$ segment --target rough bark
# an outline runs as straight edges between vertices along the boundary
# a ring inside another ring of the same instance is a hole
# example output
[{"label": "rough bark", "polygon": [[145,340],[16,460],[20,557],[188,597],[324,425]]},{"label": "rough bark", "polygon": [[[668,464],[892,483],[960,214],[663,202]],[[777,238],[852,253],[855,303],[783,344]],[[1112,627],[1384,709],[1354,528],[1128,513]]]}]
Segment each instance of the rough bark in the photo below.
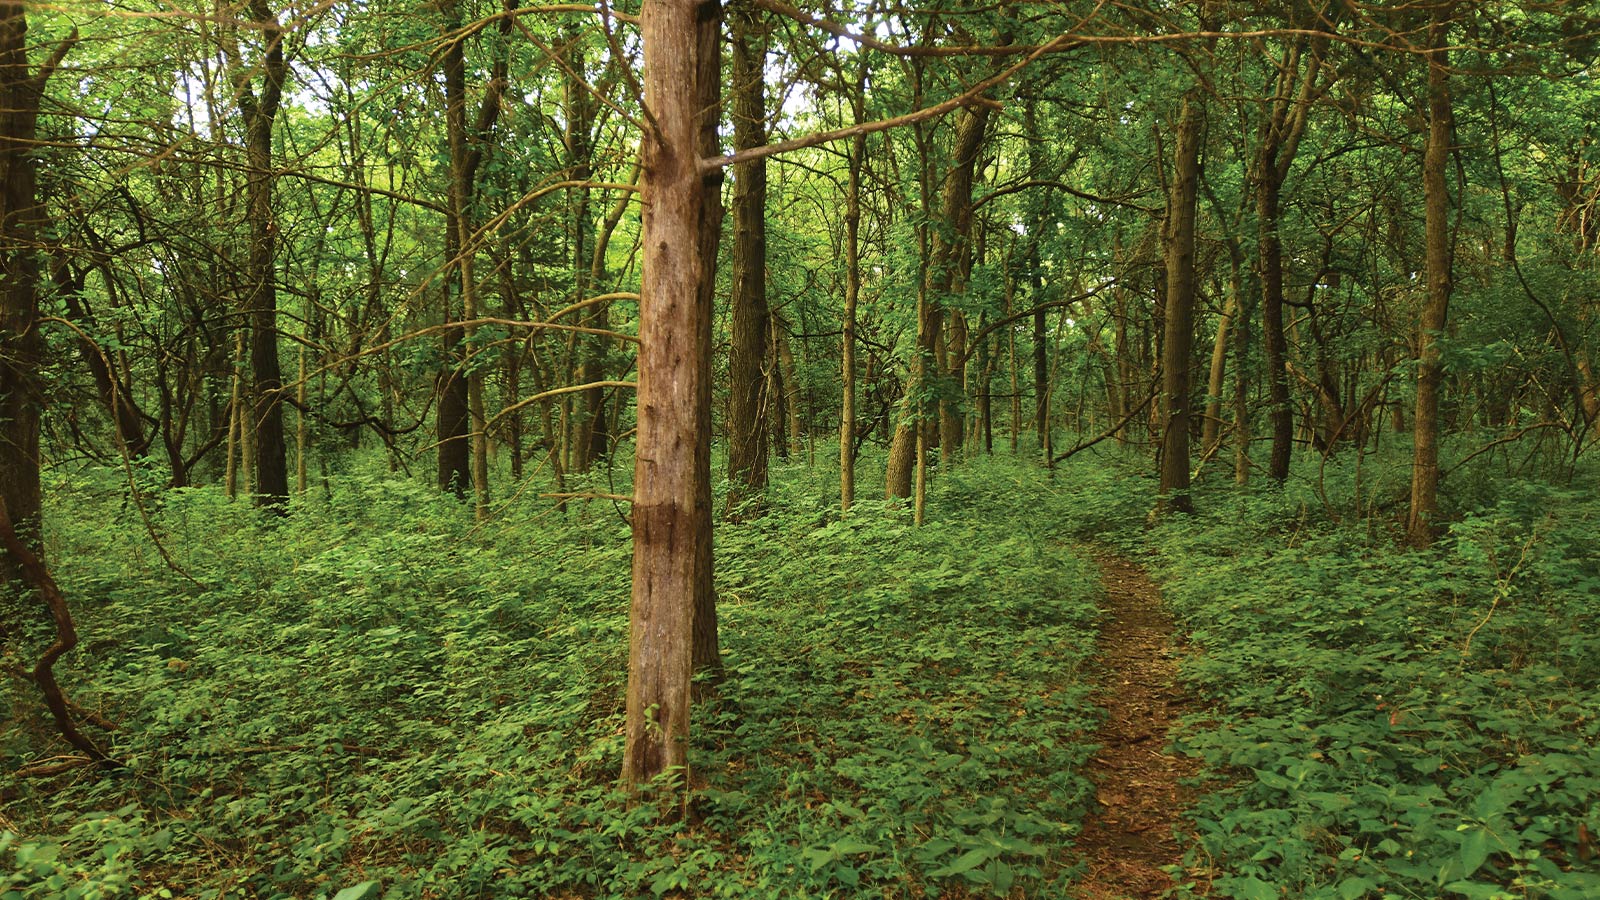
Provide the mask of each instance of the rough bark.
[{"label": "rough bark", "polygon": [[718,3],[701,0],[646,0],[641,13],[645,98],[651,117],[641,147],[643,279],[641,287],[637,401],[638,421],[632,525],[634,548],[623,780],[636,786],[670,771],[686,775],[691,685],[702,579],[709,574],[709,445],[703,425],[709,424],[710,291],[705,289],[715,236],[706,234],[719,218],[717,195],[698,165],[715,128],[717,79]]},{"label": "rough bark", "polygon": [[[477,114],[469,126],[466,105],[465,35],[460,32],[462,13],[459,0],[447,5],[446,32],[457,37],[444,49],[445,122],[450,162],[449,196],[445,216],[447,273],[443,291],[444,323],[473,320],[477,314],[477,293],[472,263],[477,248],[470,245],[472,233],[472,206],[485,143],[499,116],[509,65],[503,53],[495,59]],[[437,421],[439,487],[463,496],[469,484],[473,486],[479,518],[486,512],[489,495],[481,372],[467,370],[472,335],[468,326],[454,326],[444,331],[445,369],[440,373]],[[499,27],[502,41],[509,35],[512,17],[504,16]],[[457,297],[460,303],[460,319],[455,319]]]},{"label": "rough bark", "polygon": [[[76,34],[58,47],[53,57],[35,72],[28,63],[26,4],[0,2],[0,498],[21,536],[21,546],[38,552],[42,509],[39,463],[41,396],[36,376],[43,364],[43,344],[37,327],[41,270],[36,248],[47,216],[37,197],[38,151],[36,144],[38,115],[46,82],[75,39]],[[12,553],[0,573],[10,581],[21,578],[20,560]]]},{"label": "rough bark", "polygon": [[1229,294],[1217,325],[1217,332],[1213,345],[1207,383],[1206,405],[1202,427],[1201,445],[1203,454],[1212,456],[1220,442],[1222,433],[1222,410],[1226,376],[1226,367],[1232,329],[1241,303],[1241,277],[1236,266],[1230,276]]},{"label": "rough bark", "polygon": [[[568,73],[563,85],[568,177],[574,181],[586,181],[593,176],[593,132],[596,103],[587,86],[579,81],[586,65],[582,29],[574,25],[566,32]],[[605,388],[592,388],[581,392],[572,420],[571,469],[583,473],[609,448],[605,409]],[[569,194],[572,233],[573,303],[587,298],[594,280],[595,227],[590,210],[590,188],[577,186]],[[606,344],[602,335],[577,335],[579,360],[576,383],[587,384],[604,380]],[[585,316],[585,325],[600,328],[608,327],[609,305],[600,303]]]},{"label": "rough bark", "polygon": [[[779,381],[769,370],[768,347],[773,344],[766,291],[766,163],[765,158],[733,165],[733,243],[730,275],[731,343],[729,352],[728,465],[730,510],[765,491],[768,475],[768,425],[781,423],[781,416],[768,420],[779,394],[770,388]],[[731,36],[732,126],[735,150],[758,147],[766,142],[765,69],[767,38],[753,8],[741,2],[730,9],[728,16]]]},{"label": "rough bark", "polygon": [[1251,173],[1255,186],[1258,227],[1258,268],[1262,293],[1262,323],[1272,440],[1268,469],[1269,476],[1280,483],[1287,478],[1292,453],[1294,418],[1290,402],[1287,345],[1284,322],[1284,273],[1280,227],[1282,190],[1306,124],[1311,97],[1316,88],[1321,67],[1320,56],[1314,53],[1301,74],[1301,58],[1310,42],[1303,41],[1287,49],[1267,118],[1263,123],[1259,150]]}]

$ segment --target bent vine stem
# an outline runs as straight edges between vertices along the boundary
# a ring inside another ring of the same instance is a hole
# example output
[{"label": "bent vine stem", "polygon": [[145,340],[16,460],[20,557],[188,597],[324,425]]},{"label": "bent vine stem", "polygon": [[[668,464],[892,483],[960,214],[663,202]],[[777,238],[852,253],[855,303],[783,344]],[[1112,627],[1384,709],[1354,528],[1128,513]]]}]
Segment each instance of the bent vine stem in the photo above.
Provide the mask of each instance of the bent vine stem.
[{"label": "bent vine stem", "polygon": [[121,768],[123,763],[111,757],[95,742],[79,730],[71,715],[70,706],[54,674],[53,667],[57,660],[76,646],[78,636],[64,596],[43,562],[18,536],[4,501],[0,498],[0,543],[16,562],[25,578],[37,591],[48,607],[56,628],[56,639],[41,655],[30,673],[32,679],[38,686],[62,736],[69,744],[89,758],[107,768]]}]

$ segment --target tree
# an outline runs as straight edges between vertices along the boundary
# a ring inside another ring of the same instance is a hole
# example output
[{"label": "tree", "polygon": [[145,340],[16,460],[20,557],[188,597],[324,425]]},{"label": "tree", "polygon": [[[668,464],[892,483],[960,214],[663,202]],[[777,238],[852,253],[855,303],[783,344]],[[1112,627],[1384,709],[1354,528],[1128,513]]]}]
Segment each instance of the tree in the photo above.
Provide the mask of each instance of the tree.
[{"label": "tree", "polygon": [[1448,70],[1448,36],[1454,3],[1440,3],[1435,7],[1428,30],[1427,75],[1427,137],[1422,170],[1425,209],[1426,293],[1419,321],[1417,390],[1414,420],[1414,458],[1407,535],[1413,546],[1425,547],[1431,544],[1437,523],[1439,470],[1438,454],[1439,420],[1439,395],[1443,377],[1440,337],[1445,327],[1452,286],[1452,259],[1447,172],[1453,136],[1453,113]]},{"label": "tree", "polygon": [[244,306],[250,321],[249,352],[253,382],[254,407],[249,421],[243,424],[254,441],[255,493],[257,503],[280,510],[289,496],[282,404],[282,376],[278,352],[276,250],[277,224],[274,218],[273,128],[280,108],[288,71],[283,45],[284,33],[265,0],[251,0],[247,8],[254,30],[259,33],[261,58],[259,91],[254,83],[257,73],[243,61],[237,44],[230,45],[237,101],[246,129],[248,219],[250,231],[249,290]]},{"label": "tree", "polygon": [[1159,492],[1165,511],[1193,512],[1193,503],[1188,493],[1190,485],[1190,425],[1192,398],[1190,372],[1194,334],[1196,207],[1205,112],[1199,91],[1190,91],[1182,101],[1174,151],[1174,160],[1165,230],[1165,244],[1167,284],[1162,364],[1163,386],[1161,395],[1162,427]]},{"label": "tree", "polygon": [[[729,357],[728,464],[730,483],[730,509],[766,490],[768,467],[768,421],[777,394],[767,389],[772,384],[767,353],[772,330],[766,293],[767,261],[765,221],[767,198],[765,157],[734,165],[733,240],[730,300],[732,329]],[[765,28],[754,10],[742,3],[731,7],[729,15],[732,56],[732,123],[735,150],[758,147],[766,143],[765,74],[767,43]]]},{"label": "tree", "polygon": [[[41,101],[48,80],[76,41],[76,32],[56,47],[50,58],[35,70],[28,61],[27,8],[22,2],[0,2],[0,498],[24,545],[38,552],[41,532],[40,439],[41,389],[38,378],[43,359],[43,345],[38,326],[41,272],[38,250],[47,215],[37,195],[39,153],[38,129]],[[9,556],[3,573],[9,581],[20,578],[19,561]]]},{"label": "tree", "polygon": [[643,281],[641,287],[637,402],[638,418],[632,524],[634,548],[623,779],[637,786],[668,772],[685,773],[696,627],[704,628],[703,599],[708,594],[710,503],[709,443],[702,427],[710,422],[710,291],[715,233],[720,217],[716,170],[701,167],[717,121],[720,4],[712,0],[645,0],[640,19],[644,51],[644,101],[648,116],[641,142]]}]

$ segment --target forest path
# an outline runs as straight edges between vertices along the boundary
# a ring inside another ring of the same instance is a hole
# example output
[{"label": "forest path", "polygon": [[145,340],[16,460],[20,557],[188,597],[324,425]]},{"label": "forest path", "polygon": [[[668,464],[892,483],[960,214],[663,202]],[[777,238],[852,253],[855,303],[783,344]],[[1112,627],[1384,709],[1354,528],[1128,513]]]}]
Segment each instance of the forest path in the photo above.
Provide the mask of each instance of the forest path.
[{"label": "forest path", "polygon": [[1162,867],[1181,864],[1182,851],[1172,833],[1191,794],[1178,782],[1197,773],[1198,760],[1164,754],[1169,727],[1188,710],[1187,699],[1177,682],[1177,666],[1172,653],[1172,623],[1162,608],[1159,590],[1140,566],[1125,558],[1102,552],[1095,556],[1106,592],[1097,656],[1102,673],[1095,700],[1107,710],[1107,718],[1091,739],[1101,747],[1088,766],[1096,788],[1096,803],[1075,845],[1087,862],[1087,872],[1073,891],[1078,900],[1122,900],[1159,897],[1175,884]]}]

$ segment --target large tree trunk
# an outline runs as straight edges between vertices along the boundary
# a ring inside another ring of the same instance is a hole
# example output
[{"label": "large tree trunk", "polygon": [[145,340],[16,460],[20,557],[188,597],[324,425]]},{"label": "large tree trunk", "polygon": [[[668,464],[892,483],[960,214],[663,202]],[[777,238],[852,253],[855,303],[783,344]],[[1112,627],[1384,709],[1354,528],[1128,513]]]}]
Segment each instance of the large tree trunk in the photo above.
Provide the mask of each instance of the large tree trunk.
[{"label": "large tree trunk", "polygon": [[[474,320],[478,315],[477,289],[473,273],[472,212],[477,172],[483,158],[484,144],[498,117],[509,67],[504,53],[496,57],[480,108],[470,127],[466,116],[466,82],[465,37],[460,28],[462,15],[460,0],[453,0],[446,8],[446,32],[455,37],[444,51],[445,123],[449,149],[450,177],[445,246],[448,272],[443,293],[445,322]],[[489,494],[482,373],[468,370],[473,325],[450,326],[444,332],[445,369],[439,376],[438,439],[438,482],[441,489],[464,495],[469,482],[474,490],[478,518],[486,516]],[[502,43],[510,32],[512,17],[504,16],[498,29]],[[461,320],[455,320],[455,294],[461,298]]]},{"label": "large tree trunk", "polygon": [[1283,312],[1284,300],[1283,256],[1280,232],[1281,193],[1306,124],[1309,107],[1321,69],[1320,53],[1313,53],[1301,76],[1301,58],[1310,41],[1303,41],[1286,49],[1268,116],[1262,126],[1261,144],[1251,173],[1255,184],[1258,225],[1258,270],[1261,278],[1263,334],[1272,437],[1268,474],[1279,483],[1287,478],[1292,454],[1294,415],[1290,404],[1287,347]]},{"label": "large tree trunk", "polygon": [[1453,114],[1448,75],[1447,34],[1452,3],[1435,8],[1429,34],[1428,73],[1428,137],[1423,163],[1427,292],[1419,322],[1419,363],[1414,424],[1414,463],[1407,533],[1411,544],[1424,548],[1432,543],[1437,523],[1439,467],[1438,461],[1439,397],[1443,373],[1439,336],[1445,327],[1452,285],[1452,265],[1448,214],[1450,201],[1446,176],[1453,125]]},{"label": "large tree trunk", "polygon": [[[782,382],[775,372],[768,372],[768,345],[774,343],[766,293],[766,160],[759,159],[733,166],[733,243],[730,299],[732,331],[729,359],[728,460],[730,510],[746,499],[763,493],[768,477],[768,422],[780,394],[770,388]],[[735,149],[753,148],[765,144],[765,77],[766,37],[752,7],[742,3],[730,11],[733,140]],[[771,419],[775,426],[783,420],[778,416]]]},{"label": "large tree trunk", "polygon": [[709,278],[719,210],[716,188],[698,166],[716,123],[718,4],[701,0],[646,0],[641,14],[646,102],[652,118],[642,140],[643,283],[641,287],[637,401],[638,421],[632,525],[634,548],[623,780],[638,786],[670,770],[686,774],[691,685],[702,579],[709,574],[710,489],[708,440],[710,304]]},{"label": "large tree trunk", "polygon": [[1166,263],[1167,283],[1164,337],[1162,355],[1163,387],[1161,398],[1163,417],[1159,494],[1164,511],[1193,512],[1190,494],[1190,423],[1191,413],[1190,366],[1194,334],[1196,206],[1204,111],[1197,91],[1183,100],[1174,153],[1174,167],[1166,223]]},{"label": "large tree trunk", "polygon": [[[69,39],[36,74],[29,67],[25,3],[0,3],[0,205],[0,344],[0,501],[8,511],[24,546],[38,553],[42,504],[39,464],[41,397],[37,377],[43,363],[43,344],[38,331],[40,264],[36,251],[47,215],[37,197],[38,147],[36,143],[38,117],[45,83],[75,38]],[[0,575],[13,582],[21,577],[20,560],[8,556]],[[0,623],[0,636],[6,631],[9,623]]]},{"label": "large tree trunk", "polygon": [[250,351],[255,405],[249,427],[253,431],[256,503],[281,510],[289,494],[281,392],[282,379],[278,348],[275,281],[275,236],[278,228],[273,216],[273,192],[272,133],[288,71],[282,47],[283,31],[263,0],[252,0],[248,9],[263,42],[263,81],[258,97],[247,79],[240,78],[239,104],[246,124],[247,214],[250,230],[249,275],[252,286],[245,306],[250,322]]}]

